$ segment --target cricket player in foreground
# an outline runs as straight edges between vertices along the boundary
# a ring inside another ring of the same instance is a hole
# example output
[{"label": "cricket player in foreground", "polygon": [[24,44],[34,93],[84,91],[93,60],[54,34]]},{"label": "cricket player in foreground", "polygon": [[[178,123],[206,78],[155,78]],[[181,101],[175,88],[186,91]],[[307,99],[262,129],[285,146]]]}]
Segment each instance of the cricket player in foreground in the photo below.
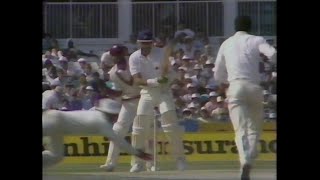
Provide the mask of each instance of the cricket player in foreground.
[{"label": "cricket player in foreground", "polygon": [[43,136],[49,136],[51,139],[51,144],[52,150],[45,150],[42,152],[43,168],[49,167],[58,163],[63,160],[64,154],[64,150],[63,137],[66,135],[101,135],[107,137],[121,148],[127,152],[147,161],[152,160],[152,156],[140,150],[135,149],[122,137],[114,133],[112,129],[112,124],[109,122],[116,120],[121,108],[121,104],[113,100],[109,99],[101,99],[98,106],[95,111],[66,111],[48,110],[43,112],[42,118],[43,132]]},{"label": "cricket player in foreground", "polygon": [[[122,45],[114,45],[109,52],[112,57],[114,65],[115,64],[109,72],[110,76],[110,80],[113,82],[117,89],[120,89],[122,92],[122,104],[120,112],[117,121],[113,126],[113,129],[115,133],[123,138],[127,135],[135,117],[137,109],[140,96],[140,92],[141,88],[133,84],[133,79],[130,73],[129,68],[128,61],[127,57],[128,51],[126,47]],[[116,168],[120,153],[119,147],[111,140],[109,147],[108,154],[105,164],[100,166],[100,168],[106,171],[112,171]]]},{"label": "cricket player in foreground", "polygon": [[[155,106],[159,107],[162,119],[161,125],[169,141],[173,148],[173,155],[176,160],[178,170],[184,170],[186,165],[183,145],[182,140],[183,132],[183,128],[177,124],[178,121],[176,113],[176,108],[173,99],[172,93],[168,85],[167,79],[168,69],[170,64],[169,62],[170,48],[163,48],[153,47],[153,36],[151,32],[147,30],[140,32],[137,40],[141,48],[130,55],[129,63],[130,72],[134,79],[134,83],[142,87],[140,94],[141,95],[137,110],[137,115],[133,122],[132,143],[132,147],[144,149],[146,136],[150,133],[150,123],[152,123],[154,118],[154,114],[153,110]],[[143,170],[143,161],[140,159],[134,158],[130,172],[139,172]]]},{"label": "cricket player in foreground", "polygon": [[219,49],[216,61],[214,74],[215,80],[221,84],[223,88],[227,88],[226,95],[228,99],[228,107],[235,134],[235,140],[239,155],[241,167],[241,180],[250,180],[250,170],[254,161],[258,154],[257,147],[262,129],[263,119],[263,96],[260,84],[259,63],[263,56],[267,57],[271,62],[275,63],[276,59],[276,51],[273,47],[269,45],[263,37],[248,34],[251,28],[251,21],[249,17],[245,16],[238,16],[235,21],[235,27],[236,33],[232,36],[223,42]]}]

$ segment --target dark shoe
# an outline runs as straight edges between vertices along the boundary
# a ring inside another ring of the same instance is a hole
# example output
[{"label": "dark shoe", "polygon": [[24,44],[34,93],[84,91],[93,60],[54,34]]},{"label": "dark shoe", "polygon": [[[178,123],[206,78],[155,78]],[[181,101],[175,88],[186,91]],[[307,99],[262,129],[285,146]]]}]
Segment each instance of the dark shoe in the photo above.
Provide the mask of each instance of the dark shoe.
[{"label": "dark shoe", "polygon": [[242,166],[241,173],[241,180],[250,180],[250,174],[251,166],[252,165],[246,164]]}]

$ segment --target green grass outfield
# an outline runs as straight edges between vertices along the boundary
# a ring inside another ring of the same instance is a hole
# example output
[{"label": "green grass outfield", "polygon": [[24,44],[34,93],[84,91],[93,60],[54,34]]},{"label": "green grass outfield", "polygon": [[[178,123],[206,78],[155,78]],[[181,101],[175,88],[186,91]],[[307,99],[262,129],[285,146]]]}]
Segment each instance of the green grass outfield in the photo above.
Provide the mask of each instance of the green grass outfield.
[{"label": "green grass outfield", "polygon": [[[129,173],[130,165],[128,164],[119,164],[117,168],[114,172],[105,172],[99,169],[100,164],[60,164],[47,170],[43,171],[43,180],[113,180],[124,180],[128,179],[135,180],[141,179],[142,180],[152,180],[173,179],[177,180],[190,179],[195,179],[206,180],[210,179],[215,180],[234,180],[239,179],[239,162],[233,161],[226,162],[189,162],[186,170],[182,172],[176,171],[175,164],[173,163],[159,163],[160,170],[155,172],[151,172]],[[252,180],[276,180],[276,161],[257,161],[252,172]]]}]

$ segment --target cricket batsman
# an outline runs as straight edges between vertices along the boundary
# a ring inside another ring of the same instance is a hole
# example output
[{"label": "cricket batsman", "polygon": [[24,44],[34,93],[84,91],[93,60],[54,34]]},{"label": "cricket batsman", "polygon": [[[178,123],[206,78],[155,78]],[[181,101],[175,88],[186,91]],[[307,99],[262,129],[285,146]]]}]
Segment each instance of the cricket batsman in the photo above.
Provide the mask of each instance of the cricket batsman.
[{"label": "cricket batsman", "polygon": [[[158,107],[162,118],[161,125],[170,143],[173,147],[173,155],[176,161],[178,170],[184,170],[186,166],[183,143],[182,142],[183,131],[182,127],[178,125],[177,121],[176,108],[173,99],[172,93],[168,85],[168,78],[167,76],[170,63],[169,62],[169,56],[172,48],[159,48],[153,46],[153,34],[148,30],[139,32],[137,41],[141,48],[130,55],[129,62],[130,73],[133,77],[134,83],[142,87],[140,94],[141,95],[137,109],[137,115],[133,122],[132,143],[132,147],[145,149],[145,140],[147,135],[150,134],[150,125],[153,121],[154,117],[154,113],[153,111],[154,107]],[[138,158],[134,158],[130,172],[139,172],[143,170],[143,160]]]},{"label": "cricket batsman", "polygon": [[124,138],[116,134],[112,129],[112,124],[109,122],[116,120],[117,116],[120,112],[121,104],[113,100],[109,99],[101,99],[99,105],[95,111],[66,111],[48,110],[43,112],[42,118],[43,132],[43,136],[49,136],[51,139],[51,144],[52,150],[46,150],[42,151],[43,168],[47,168],[56,164],[63,160],[64,154],[64,150],[63,137],[66,135],[100,135],[108,137],[112,141],[127,152],[147,161],[152,160],[152,156],[140,150],[133,148],[130,144],[126,142]]}]

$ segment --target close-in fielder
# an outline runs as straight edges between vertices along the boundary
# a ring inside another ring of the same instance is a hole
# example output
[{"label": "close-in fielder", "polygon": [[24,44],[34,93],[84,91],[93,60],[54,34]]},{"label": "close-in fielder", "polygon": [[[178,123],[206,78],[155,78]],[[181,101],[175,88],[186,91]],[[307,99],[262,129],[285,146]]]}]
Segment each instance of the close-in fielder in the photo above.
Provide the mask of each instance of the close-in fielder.
[{"label": "close-in fielder", "polygon": [[66,111],[48,110],[43,112],[42,118],[43,132],[43,136],[49,136],[51,139],[51,150],[46,150],[42,151],[43,168],[46,168],[56,164],[63,160],[64,154],[64,148],[63,139],[65,135],[101,135],[107,137],[121,148],[127,152],[145,160],[151,160],[152,156],[140,150],[134,148],[122,137],[114,133],[112,129],[112,125],[110,121],[116,120],[117,116],[120,112],[121,104],[113,100],[109,99],[101,99],[98,106],[95,111]]}]

